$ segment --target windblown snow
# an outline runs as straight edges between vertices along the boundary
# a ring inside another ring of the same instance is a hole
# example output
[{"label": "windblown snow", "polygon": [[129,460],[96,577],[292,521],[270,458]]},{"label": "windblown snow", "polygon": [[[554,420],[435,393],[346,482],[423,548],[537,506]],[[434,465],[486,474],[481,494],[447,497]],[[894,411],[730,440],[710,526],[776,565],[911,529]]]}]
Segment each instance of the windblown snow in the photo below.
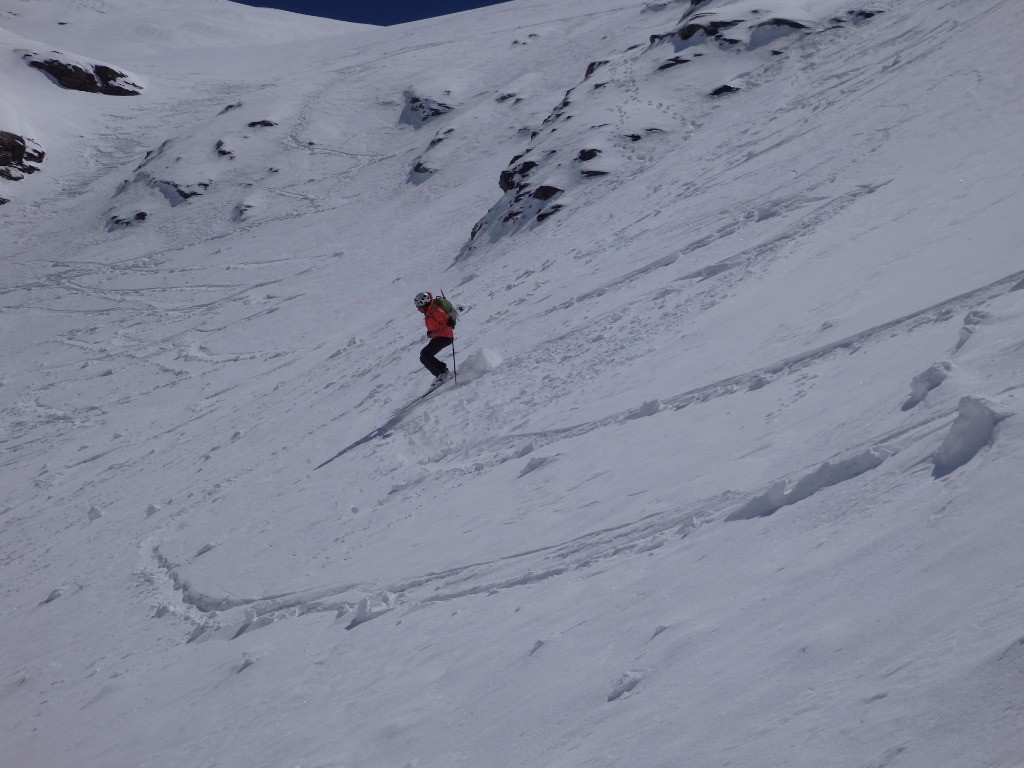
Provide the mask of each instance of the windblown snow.
[{"label": "windblown snow", "polygon": [[[214,767],[414,768],[762,766],[940,768],[1024,766],[1024,192],[1024,59],[1019,54],[1024,8],[1012,0],[813,2],[806,0],[523,0],[387,29],[345,24],[211,0],[0,0],[0,723],[4,768]],[[425,330],[411,298],[427,289],[463,305],[453,354],[459,381],[410,406],[431,382],[418,360]]]}]

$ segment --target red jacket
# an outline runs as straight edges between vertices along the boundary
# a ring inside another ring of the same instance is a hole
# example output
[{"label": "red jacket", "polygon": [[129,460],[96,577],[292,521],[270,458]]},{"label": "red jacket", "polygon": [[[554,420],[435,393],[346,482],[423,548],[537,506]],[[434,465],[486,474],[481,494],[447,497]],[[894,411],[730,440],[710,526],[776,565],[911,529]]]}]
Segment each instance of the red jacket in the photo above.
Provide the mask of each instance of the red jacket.
[{"label": "red jacket", "polygon": [[423,312],[428,335],[431,338],[447,338],[454,339],[454,329],[448,325],[449,315],[438,305],[436,301],[433,301],[426,307],[419,310]]}]

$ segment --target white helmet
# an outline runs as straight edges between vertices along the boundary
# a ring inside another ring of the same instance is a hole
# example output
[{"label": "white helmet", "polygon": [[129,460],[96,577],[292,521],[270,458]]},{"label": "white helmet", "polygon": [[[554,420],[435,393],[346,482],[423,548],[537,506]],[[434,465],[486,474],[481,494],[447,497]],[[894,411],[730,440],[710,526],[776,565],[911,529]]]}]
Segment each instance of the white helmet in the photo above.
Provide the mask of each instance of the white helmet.
[{"label": "white helmet", "polygon": [[429,292],[419,292],[414,298],[414,303],[417,308],[423,308],[429,305],[433,300],[433,295]]}]

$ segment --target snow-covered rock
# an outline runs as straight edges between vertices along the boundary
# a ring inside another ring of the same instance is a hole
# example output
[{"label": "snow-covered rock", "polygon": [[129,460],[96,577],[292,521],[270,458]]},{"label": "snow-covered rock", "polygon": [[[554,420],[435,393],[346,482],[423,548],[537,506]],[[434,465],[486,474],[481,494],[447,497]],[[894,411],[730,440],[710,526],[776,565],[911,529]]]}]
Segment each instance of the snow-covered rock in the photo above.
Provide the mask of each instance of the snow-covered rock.
[{"label": "snow-covered rock", "polygon": [[445,115],[452,111],[455,107],[442,100],[451,98],[451,91],[445,91],[437,98],[418,94],[415,89],[411,88],[404,91],[404,107],[400,118],[401,122],[417,127],[421,126],[435,118]]}]

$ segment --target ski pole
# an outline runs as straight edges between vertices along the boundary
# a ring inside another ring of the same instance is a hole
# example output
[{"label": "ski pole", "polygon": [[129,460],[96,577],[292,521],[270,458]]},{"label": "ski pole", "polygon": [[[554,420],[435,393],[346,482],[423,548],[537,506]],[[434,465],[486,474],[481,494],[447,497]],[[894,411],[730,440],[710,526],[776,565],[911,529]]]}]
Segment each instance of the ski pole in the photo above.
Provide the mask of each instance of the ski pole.
[{"label": "ski pole", "polygon": [[[457,386],[457,372],[456,359],[454,337],[453,335],[452,344],[453,368],[453,377],[455,385]],[[443,290],[440,293],[441,297],[447,301],[446,297]]]}]

